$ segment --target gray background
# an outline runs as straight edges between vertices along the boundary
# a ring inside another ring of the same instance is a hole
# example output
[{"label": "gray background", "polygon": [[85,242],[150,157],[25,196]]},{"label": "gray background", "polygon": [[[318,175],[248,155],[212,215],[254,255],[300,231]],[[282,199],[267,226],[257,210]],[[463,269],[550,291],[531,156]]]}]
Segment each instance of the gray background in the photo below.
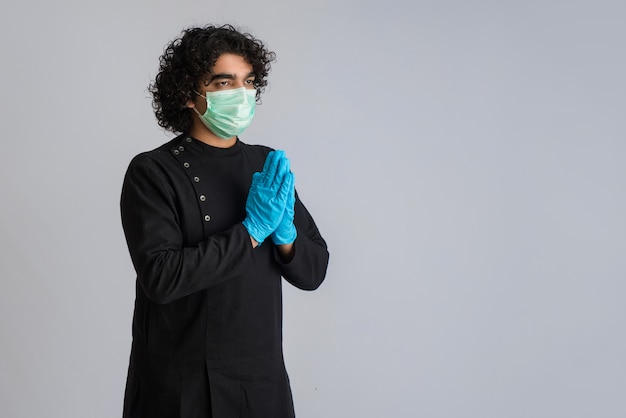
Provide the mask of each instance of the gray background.
[{"label": "gray background", "polygon": [[626,417],[625,252],[626,59],[624,55],[626,7],[623,1],[307,1],[56,1],[35,0],[5,5],[0,20],[2,47],[0,74],[2,151],[0,155],[1,207],[0,240],[0,417],[120,417],[129,350],[134,278],[119,220],[119,194],[124,171],[134,154],[156,147],[169,138],[156,125],[147,91],[165,44],[190,25],[231,22],[263,39],[278,55],[263,102],[243,141],[285,149],[292,161],[300,193],[330,245],[331,261],[326,283],[315,293],[285,289],[285,353],[299,417]]}]

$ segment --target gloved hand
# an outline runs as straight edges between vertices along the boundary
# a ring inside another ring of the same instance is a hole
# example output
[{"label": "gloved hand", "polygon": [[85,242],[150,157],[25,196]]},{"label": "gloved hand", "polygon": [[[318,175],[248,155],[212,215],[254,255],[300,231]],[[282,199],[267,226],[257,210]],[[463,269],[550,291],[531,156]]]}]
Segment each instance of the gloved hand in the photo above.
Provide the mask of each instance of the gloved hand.
[{"label": "gloved hand", "polygon": [[247,215],[243,223],[251,237],[260,245],[277,227],[282,219],[289,195],[290,190],[294,189],[293,175],[289,170],[289,161],[285,156],[283,151],[271,151],[267,157],[262,172],[254,173],[246,203],[246,211]]},{"label": "gloved hand", "polygon": [[270,236],[275,245],[289,244],[293,243],[297,236],[297,231],[293,222],[295,212],[294,208],[295,204],[295,188],[292,186],[288,196],[285,209],[282,218],[275,231]]}]

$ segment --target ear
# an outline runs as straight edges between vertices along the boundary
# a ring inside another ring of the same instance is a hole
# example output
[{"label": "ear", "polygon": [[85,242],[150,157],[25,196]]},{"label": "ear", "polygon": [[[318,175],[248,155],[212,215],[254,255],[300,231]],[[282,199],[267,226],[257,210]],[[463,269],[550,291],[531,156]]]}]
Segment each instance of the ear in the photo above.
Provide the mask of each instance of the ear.
[{"label": "ear", "polygon": [[188,108],[194,108],[195,106],[195,104],[190,100],[186,102],[185,106]]}]

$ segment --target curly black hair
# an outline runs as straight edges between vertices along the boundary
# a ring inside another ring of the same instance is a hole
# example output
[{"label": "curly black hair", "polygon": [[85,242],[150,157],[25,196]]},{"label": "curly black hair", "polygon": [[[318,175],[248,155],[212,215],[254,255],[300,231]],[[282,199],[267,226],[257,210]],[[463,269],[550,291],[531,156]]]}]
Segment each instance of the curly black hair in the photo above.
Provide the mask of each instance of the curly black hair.
[{"label": "curly black hair", "polygon": [[185,29],[180,37],[168,44],[160,58],[159,72],[154,81],[148,88],[153,97],[152,105],[159,125],[167,130],[177,133],[188,132],[192,124],[192,116],[186,105],[194,96],[194,92],[212,70],[218,58],[226,52],[241,56],[250,65],[255,76],[254,86],[257,90],[257,101],[264,90],[271,67],[270,63],[275,61],[275,53],[267,49],[265,44],[248,33],[242,33],[229,24],[218,27],[212,26],[198,27]]}]

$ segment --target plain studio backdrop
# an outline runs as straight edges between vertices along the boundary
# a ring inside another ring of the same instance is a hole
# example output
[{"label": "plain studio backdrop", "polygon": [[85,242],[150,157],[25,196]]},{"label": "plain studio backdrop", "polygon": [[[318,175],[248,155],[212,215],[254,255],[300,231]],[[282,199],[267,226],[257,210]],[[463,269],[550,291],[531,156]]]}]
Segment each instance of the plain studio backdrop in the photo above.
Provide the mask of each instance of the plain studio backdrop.
[{"label": "plain studio backdrop", "polygon": [[147,87],[156,74],[163,47],[188,26],[230,22],[264,40],[278,56],[254,123],[240,138],[285,150],[292,161],[298,190],[329,244],[331,260],[325,284],[313,294],[284,286],[284,346],[298,417],[585,418],[626,417],[626,255],[626,57],[626,3],[617,0],[437,1],[130,1],[19,1],[3,8],[0,25],[3,42],[0,72],[2,152],[0,156],[1,193],[0,417],[120,417],[130,347],[135,278],[120,224],[119,195],[125,170],[132,156],[163,144],[169,137],[156,124]]}]

